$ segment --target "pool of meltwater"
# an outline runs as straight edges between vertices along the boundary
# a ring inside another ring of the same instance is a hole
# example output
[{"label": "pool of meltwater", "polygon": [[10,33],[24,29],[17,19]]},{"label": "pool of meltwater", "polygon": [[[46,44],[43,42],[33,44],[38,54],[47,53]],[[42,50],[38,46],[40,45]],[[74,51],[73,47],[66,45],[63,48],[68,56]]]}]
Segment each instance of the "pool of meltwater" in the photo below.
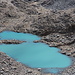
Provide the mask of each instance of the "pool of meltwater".
[{"label": "pool of meltwater", "polygon": [[[71,61],[72,62],[70,58],[69,57],[58,52],[59,50],[60,52],[60,49],[53,47],[49,47],[47,44],[43,43],[35,43],[32,41],[39,40],[42,38],[35,35],[27,33],[20,33],[9,31],[4,31],[0,33],[0,40],[13,40],[11,39],[19,40],[28,41],[21,44],[1,44],[0,47],[0,51],[5,53],[9,56],[13,58],[17,61],[22,63],[32,68],[44,68],[42,69],[46,68],[65,68],[71,65]],[[55,69],[53,70],[52,71],[54,73],[55,73],[58,71]],[[46,70],[48,71],[50,69]],[[50,71],[51,73],[51,69]]]}]

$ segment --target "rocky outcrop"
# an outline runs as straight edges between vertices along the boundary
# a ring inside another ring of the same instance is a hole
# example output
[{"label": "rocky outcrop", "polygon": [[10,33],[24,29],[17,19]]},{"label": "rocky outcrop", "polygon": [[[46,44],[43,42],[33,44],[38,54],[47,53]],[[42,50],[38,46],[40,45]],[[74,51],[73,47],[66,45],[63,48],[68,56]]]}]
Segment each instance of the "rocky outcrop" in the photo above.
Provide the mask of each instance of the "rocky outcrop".
[{"label": "rocky outcrop", "polygon": [[27,42],[25,41],[14,40],[0,40],[0,44],[20,44],[24,42]]},{"label": "rocky outcrop", "polygon": [[69,45],[74,43],[75,41],[75,37],[74,39],[75,35],[74,33],[71,33],[61,34],[59,33],[52,33],[46,36],[43,36],[42,39],[48,42],[52,42],[61,43],[61,45],[59,46],[65,45]]},{"label": "rocky outcrop", "polygon": [[[66,12],[62,11],[56,12],[55,13],[49,12],[52,14],[46,14],[38,16],[38,17],[31,26],[32,27],[36,29],[36,34],[43,35],[43,36],[47,35],[51,33],[64,33],[75,32],[75,28],[74,30],[75,26],[75,18],[74,14],[75,16],[74,11],[75,9],[69,11],[68,9]],[[70,11],[71,11],[71,12],[70,13]],[[62,12],[63,12],[63,13],[62,14]],[[69,13],[68,14],[68,12],[69,12]],[[72,15],[72,13],[73,13],[73,14]]]}]

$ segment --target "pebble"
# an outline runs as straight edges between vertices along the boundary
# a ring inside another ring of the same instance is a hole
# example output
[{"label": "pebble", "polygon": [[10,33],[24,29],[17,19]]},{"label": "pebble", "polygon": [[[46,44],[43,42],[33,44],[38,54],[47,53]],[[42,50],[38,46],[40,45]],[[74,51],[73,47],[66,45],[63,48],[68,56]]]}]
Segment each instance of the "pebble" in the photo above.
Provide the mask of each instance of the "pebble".
[{"label": "pebble", "polygon": [[5,73],[3,72],[5,71],[0,71],[1,74]]},{"label": "pebble", "polygon": [[28,73],[32,73],[32,71],[31,70],[27,70]]},{"label": "pebble", "polygon": [[60,35],[57,35],[58,38]]},{"label": "pebble", "polygon": [[41,71],[41,68],[38,68],[38,71]]},{"label": "pebble", "polygon": [[13,66],[12,67],[13,69],[17,69],[17,67]]}]

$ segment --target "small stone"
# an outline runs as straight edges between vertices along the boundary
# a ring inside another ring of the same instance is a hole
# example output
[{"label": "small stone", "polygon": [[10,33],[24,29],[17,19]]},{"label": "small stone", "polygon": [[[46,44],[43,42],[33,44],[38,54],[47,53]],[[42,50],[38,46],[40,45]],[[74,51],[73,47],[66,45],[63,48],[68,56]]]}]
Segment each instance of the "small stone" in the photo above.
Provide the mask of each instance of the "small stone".
[{"label": "small stone", "polygon": [[38,68],[38,71],[41,71],[41,68]]},{"label": "small stone", "polygon": [[29,73],[32,73],[32,71],[30,70],[26,71]]},{"label": "small stone", "polygon": [[0,71],[0,72],[2,75],[4,71]]},{"label": "small stone", "polygon": [[37,75],[37,73],[34,74]]},{"label": "small stone", "polygon": [[7,69],[4,71],[9,72],[9,70]]},{"label": "small stone", "polygon": [[69,51],[70,51],[70,49],[66,49]]},{"label": "small stone", "polygon": [[59,37],[59,35],[56,36]]},{"label": "small stone", "polygon": [[38,40],[36,40],[32,42],[37,43],[38,43]]},{"label": "small stone", "polygon": [[66,55],[70,56],[72,54],[70,53],[66,53]]},{"label": "small stone", "polygon": [[13,69],[17,69],[17,67],[13,66],[12,67]]},{"label": "small stone", "polygon": [[6,68],[2,67],[2,71],[3,70]]}]

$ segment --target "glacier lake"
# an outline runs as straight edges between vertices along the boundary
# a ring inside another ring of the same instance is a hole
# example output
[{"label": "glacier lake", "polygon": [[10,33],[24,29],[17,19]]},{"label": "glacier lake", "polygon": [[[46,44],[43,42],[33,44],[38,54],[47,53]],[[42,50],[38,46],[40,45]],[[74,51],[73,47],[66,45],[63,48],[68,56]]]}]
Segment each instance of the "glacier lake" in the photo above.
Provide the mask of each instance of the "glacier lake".
[{"label": "glacier lake", "polygon": [[0,47],[0,51],[5,53],[9,56],[16,60],[17,61],[22,63],[29,67],[34,68],[42,68],[42,69],[48,68],[48,70],[46,69],[45,71],[47,70],[48,72],[49,69],[50,73],[52,71],[53,73],[57,73],[58,71],[56,69],[50,70],[49,68],[65,68],[71,65],[72,62],[70,58],[69,57],[58,52],[59,50],[60,52],[60,49],[53,47],[49,47],[47,44],[39,42],[40,43],[34,43],[33,41],[42,39],[36,35],[35,35],[27,33],[19,33],[11,31],[4,31],[0,33],[0,40],[14,40],[12,39],[24,41],[27,41],[22,43],[23,44],[1,44]]}]

